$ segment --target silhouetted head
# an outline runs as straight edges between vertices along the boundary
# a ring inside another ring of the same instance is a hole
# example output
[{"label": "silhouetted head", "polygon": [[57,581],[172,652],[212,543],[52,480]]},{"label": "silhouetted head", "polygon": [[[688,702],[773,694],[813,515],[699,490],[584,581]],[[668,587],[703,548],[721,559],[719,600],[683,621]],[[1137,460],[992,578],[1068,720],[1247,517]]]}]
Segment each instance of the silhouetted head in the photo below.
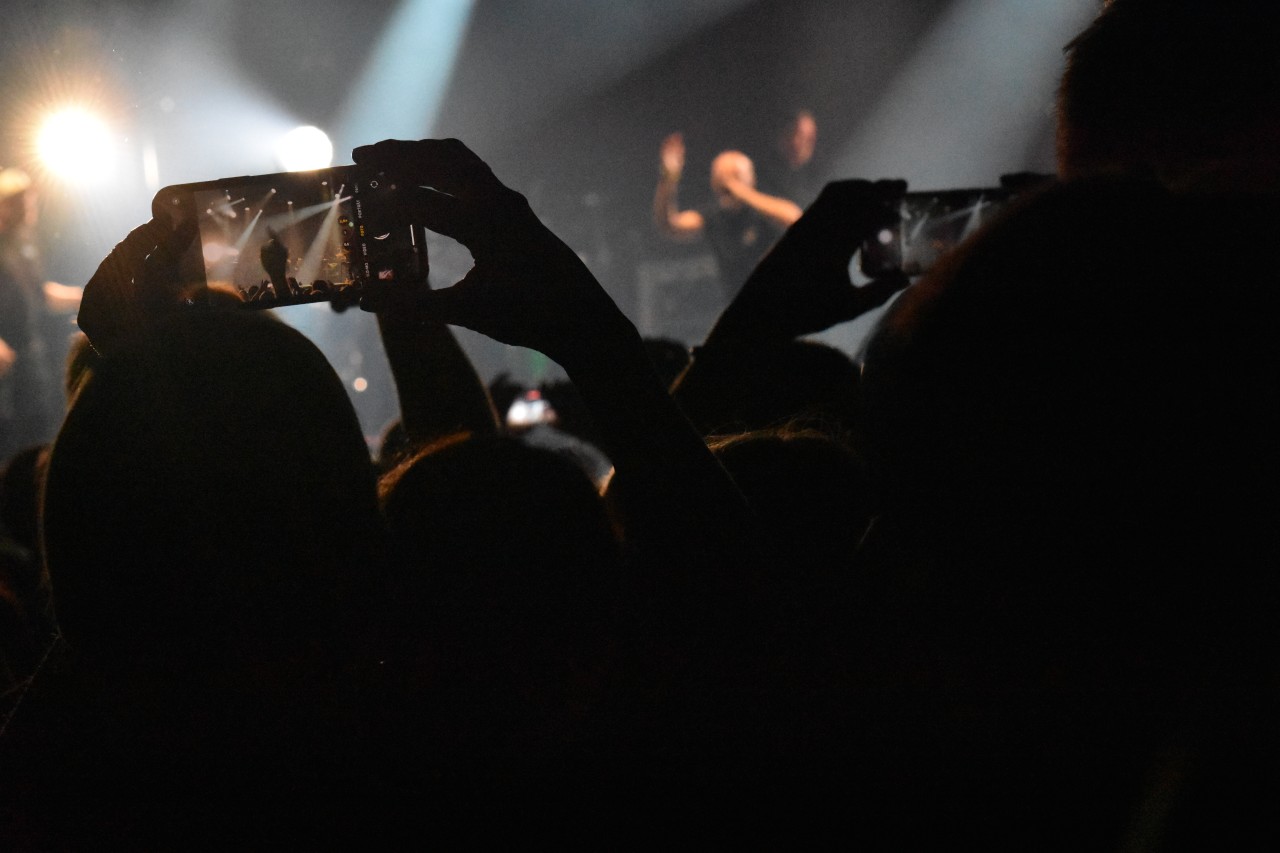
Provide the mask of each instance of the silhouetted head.
[{"label": "silhouetted head", "polygon": [[224,642],[253,643],[258,639],[339,639],[349,617],[363,617],[362,604],[375,579],[379,529],[373,475],[359,425],[339,379],[317,349],[299,333],[267,316],[234,311],[186,313],[158,322],[94,366],[81,385],[51,453],[44,505],[43,538],[58,619],[67,639],[87,647],[131,643],[213,648]]},{"label": "silhouetted head", "polygon": [[1159,593],[1190,607],[1207,592],[1203,566],[1230,565],[1232,579],[1209,582],[1221,594],[1256,586],[1263,520],[1274,507],[1275,292],[1269,279],[1268,235],[1276,226],[1276,211],[1262,198],[1176,196],[1151,182],[1090,180],[1057,186],[1008,212],[905,293],[884,318],[868,347],[861,381],[860,443],[893,516],[916,523],[912,545],[942,555],[948,571],[939,605],[953,607],[962,589],[990,605],[1005,594],[1004,606],[1024,593],[1067,613],[1109,606],[1114,613],[1136,613]]},{"label": "silhouetted head", "polygon": [[381,484],[382,501],[409,609],[429,607],[435,617],[456,629],[504,632],[574,623],[570,613],[591,614],[590,619],[605,617],[600,591],[616,580],[617,547],[602,500],[580,467],[556,453],[531,447],[506,436],[474,438],[463,433],[424,449],[386,475]]},{"label": "silhouetted head", "polygon": [[833,433],[849,429],[856,416],[858,368],[846,353],[816,341],[798,340],[748,353],[736,352],[725,355],[709,347],[697,352],[696,378],[690,383],[691,373],[685,375],[674,390],[676,398],[691,420],[704,435],[773,428],[797,421],[815,425]]},{"label": "silhouetted head", "polygon": [[758,516],[768,536],[780,545],[783,553],[793,558],[779,570],[796,587],[815,578],[830,577],[849,566],[872,514],[872,496],[863,464],[846,445],[814,429],[784,427],[710,439],[708,443]]},{"label": "silhouetted head", "polygon": [[1261,0],[1226,0],[1210,3],[1199,0],[1113,0],[1090,26],[1068,46],[1068,63],[1059,92],[1059,172],[1065,179],[1103,172],[1155,177],[1170,186],[1205,190],[1276,191],[1280,184],[1275,152],[1280,145],[1280,92],[1276,51],[1280,31],[1273,4]]}]

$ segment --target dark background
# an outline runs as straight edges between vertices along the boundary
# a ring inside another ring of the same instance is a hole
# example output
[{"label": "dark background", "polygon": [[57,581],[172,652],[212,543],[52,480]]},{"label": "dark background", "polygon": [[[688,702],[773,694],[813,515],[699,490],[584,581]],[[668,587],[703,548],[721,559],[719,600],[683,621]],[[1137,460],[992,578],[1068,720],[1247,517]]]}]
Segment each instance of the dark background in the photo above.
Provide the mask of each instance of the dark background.
[{"label": "dark background", "polygon": [[[720,305],[698,277],[705,248],[672,246],[654,235],[649,212],[661,138],[680,129],[689,149],[681,203],[692,206],[709,198],[705,176],[711,158],[723,148],[736,147],[759,159],[769,154],[778,117],[801,106],[815,113],[820,128],[815,166],[826,177],[906,177],[917,189],[990,185],[1003,171],[1052,171],[1052,98],[1065,44],[1099,8],[1096,0],[641,0],[635,2],[452,0],[163,0],[6,2],[0,57],[0,165],[22,165],[40,182],[43,216],[41,231],[50,278],[79,284],[128,229],[147,218],[153,187],[145,179],[140,150],[150,145],[162,184],[278,170],[271,138],[297,124],[315,124],[335,139],[335,163],[349,162],[349,146],[392,135],[457,136],[486,158],[585,259],[613,295],[645,332],[674,334],[692,344]],[[67,102],[88,104],[107,121],[118,140],[119,168],[102,186],[72,186],[43,175],[31,142],[42,115]],[[371,431],[390,406],[365,319],[331,318],[298,307],[284,316],[317,339],[342,373],[369,374],[370,394],[357,401]],[[553,369],[537,357],[466,338],[486,375],[505,370],[534,381]],[[375,54],[398,35],[393,75],[371,91],[360,87]],[[434,266],[442,278],[460,275],[468,263],[464,252],[440,244]],[[829,333],[826,339],[852,350],[866,332],[867,322]],[[421,20],[453,23],[389,33],[412,6]],[[435,113],[414,94],[426,86],[437,101]]]}]

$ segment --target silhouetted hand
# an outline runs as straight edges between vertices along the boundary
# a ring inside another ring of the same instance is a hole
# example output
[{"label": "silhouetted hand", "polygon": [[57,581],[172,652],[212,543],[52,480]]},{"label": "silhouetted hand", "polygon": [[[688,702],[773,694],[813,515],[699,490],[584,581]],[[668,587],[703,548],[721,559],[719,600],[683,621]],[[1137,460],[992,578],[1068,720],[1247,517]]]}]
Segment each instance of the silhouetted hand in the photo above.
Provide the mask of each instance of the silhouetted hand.
[{"label": "silhouetted hand", "polygon": [[130,232],[100,264],[84,289],[77,321],[96,351],[103,354],[116,345],[121,337],[156,316],[193,302],[197,296],[179,283],[178,258],[195,237],[195,223],[173,231],[167,219],[155,218]]},{"label": "silhouetted hand", "polygon": [[761,334],[788,340],[851,320],[881,305],[910,282],[899,272],[885,274],[860,287],[853,284],[847,269],[859,245],[900,218],[892,203],[906,191],[906,182],[849,180],[830,183],[757,266],[732,304],[727,308],[706,344],[728,335]]},{"label": "silhouetted hand", "polygon": [[413,222],[457,240],[471,251],[475,264],[465,277],[450,288],[420,292],[419,305],[434,320],[472,329],[504,343],[537,349],[565,366],[588,358],[622,331],[635,336],[634,329],[575,253],[539,221],[523,196],[500,183],[487,164],[456,139],[411,141],[388,140],[353,150],[355,163],[379,169],[395,180],[402,195],[395,213],[400,220]]}]

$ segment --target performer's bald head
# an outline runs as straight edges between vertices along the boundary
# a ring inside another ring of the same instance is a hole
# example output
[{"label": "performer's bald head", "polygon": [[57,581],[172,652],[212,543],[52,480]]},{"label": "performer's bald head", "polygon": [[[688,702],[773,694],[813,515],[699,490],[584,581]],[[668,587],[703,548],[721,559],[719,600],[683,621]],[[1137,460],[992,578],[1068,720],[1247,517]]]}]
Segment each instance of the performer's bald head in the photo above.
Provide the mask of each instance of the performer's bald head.
[{"label": "performer's bald head", "polygon": [[716,156],[712,162],[710,180],[712,189],[722,202],[732,201],[736,204],[736,199],[728,192],[727,185],[734,180],[754,188],[756,184],[754,165],[750,158],[742,152],[734,150],[727,150]]}]

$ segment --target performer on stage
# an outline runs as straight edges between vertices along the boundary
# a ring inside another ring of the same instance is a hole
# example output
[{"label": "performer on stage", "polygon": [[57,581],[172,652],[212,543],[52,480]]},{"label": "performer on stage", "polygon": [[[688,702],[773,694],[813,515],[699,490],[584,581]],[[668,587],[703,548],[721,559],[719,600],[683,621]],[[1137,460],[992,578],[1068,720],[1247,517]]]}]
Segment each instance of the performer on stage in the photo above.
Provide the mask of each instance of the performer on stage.
[{"label": "performer on stage", "polygon": [[66,314],[78,305],[81,288],[46,281],[34,237],[37,215],[36,194],[29,175],[18,168],[0,169],[0,463],[18,449],[51,440],[59,419],[58,378],[65,348],[56,335],[70,336],[62,327]]},{"label": "performer on stage", "polygon": [[815,166],[814,159],[818,129],[814,114],[806,108],[782,114],[775,126],[774,149],[757,164],[759,186],[763,191],[794,201],[804,209],[815,199],[825,183]]},{"label": "performer on stage", "polygon": [[699,209],[679,210],[677,197],[679,184],[685,161],[685,147],[681,133],[673,133],[664,140],[661,150],[661,174],[654,197],[654,218],[660,230],[674,240],[688,240],[704,234],[710,243],[719,264],[722,284],[729,299],[736,294],[757,262],[783,232],[801,216],[802,209],[790,200],[757,191],[754,164],[743,152],[730,150],[722,152],[712,161],[709,180],[716,201]]},{"label": "performer on stage", "polygon": [[287,271],[288,251],[275,231],[268,226],[267,230],[269,238],[261,247],[259,253],[260,262],[270,281],[276,295],[277,300],[284,300],[293,295],[293,292],[286,275]]}]

